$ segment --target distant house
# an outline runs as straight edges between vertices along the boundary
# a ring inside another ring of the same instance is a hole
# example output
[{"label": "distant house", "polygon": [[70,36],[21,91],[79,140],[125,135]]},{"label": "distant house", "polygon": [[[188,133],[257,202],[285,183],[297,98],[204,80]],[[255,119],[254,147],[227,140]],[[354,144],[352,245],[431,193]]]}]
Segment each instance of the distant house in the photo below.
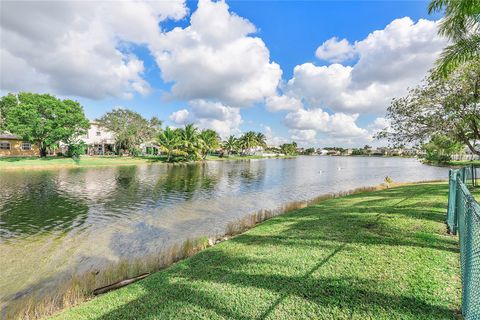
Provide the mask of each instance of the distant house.
[{"label": "distant house", "polygon": [[161,152],[161,148],[158,143],[156,143],[155,141],[151,141],[149,142],[141,143],[140,148],[143,155],[157,155]]},{"label": "distant house", "polygon": [[34,144],[30,142],[22,140],[21,138],[15,135],[7,133],[0,133],[0,157],[17,156],[39,156],[40,154],[38,147]]},{"label": "distant house", "polygon": [[79,137],[87,146],[87,155],[101,155],[110,154],[115,151],[115,137],[114,133],[109,131],[98,124],[94,121],[90,122],[90,127],[85,135]]},{"label": "distant house", "polygon": [[317,154],[322,155],[323,155],[323,156],[328,154],[328,150],[323,149],[319,148],[317,150]]}]

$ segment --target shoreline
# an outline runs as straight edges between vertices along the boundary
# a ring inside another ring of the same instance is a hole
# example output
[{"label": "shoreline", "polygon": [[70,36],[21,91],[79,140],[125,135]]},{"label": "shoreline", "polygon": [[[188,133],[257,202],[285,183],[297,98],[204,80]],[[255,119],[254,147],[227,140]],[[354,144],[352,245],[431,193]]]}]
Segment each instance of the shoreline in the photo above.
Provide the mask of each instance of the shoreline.
[{"label": "shoreline", "polygon": [[[25,170],[51,170],[64,169],[87,168],[99,168],[125,166],[150,165],[180,165],[199,164],[220,161],[245,161],[271,159],[291,159],[298,156],[275,156],[271,157],[263,156],[244,156],[208,158],[204,160],[179,162],[168,163],[159,158],[139,157],[120,157],[98,156],[87,156],[77,161],[71,158],[66,158],[52,157],[44,159],[36,157],[37,158],[0,158],[0,172],[18,171]],[[10,163],[14,163],[17,161],[22,162],[14,165],[7,165]],[[34,164],[28,163],[28,161],[36,162]],[[84,163],[81,163],[83,159]]]},{"label": "shoreline", "polygon": [[[259,210],[240,219],[227,224],[224,234],[207,236],[194,239],[189,239],[151,257],[145,257],[112,263],[100,271],[100,279],[92,278],[92,274],[73,275],[71,281],[58,290],[64,293],[55,292],[53,297],[44,296],[39,300],[52,304],[58,303],[58,297],[62,295],[65,305],[60,307],[38,305],[39,301],[35,301],[35,297],[29,299],[25,296],[26,302],[22,299],[15,301],[6,309],[24,309],[26,305],[29,312],[46,316],[69,307],[91,299],[93,290],[103,285],[107,285],[115,281],[106,282],[105,279],[115,280],[119,281],[129,277],[133,277],[141,273],[148,272],[155,274],[208,248],[223,242],[254,228],[266,220],[317,204],[327,200],[358,194],[367,193],[405,186],[412,186],[433,183],[444,183],[444,181],[425,181],[398,183],[394,183],[389,186],[384,184],[367,187],[363,187],[336,193],[324,194],[309,200],[289,202],[273,210]],[[133,269],[138,272],[119,275],[118,271]],[[70,292],[73,287],[81,292]],[[117,276],[112,278],[112,274],[116,274]]]}]

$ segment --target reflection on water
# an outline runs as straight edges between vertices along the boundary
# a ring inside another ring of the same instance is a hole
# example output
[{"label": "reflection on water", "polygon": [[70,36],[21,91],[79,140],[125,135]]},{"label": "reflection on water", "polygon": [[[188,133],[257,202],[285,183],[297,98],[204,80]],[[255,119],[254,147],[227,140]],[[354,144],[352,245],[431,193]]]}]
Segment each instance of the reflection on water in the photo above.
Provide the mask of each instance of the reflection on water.
[{"label": "reflection on water", "polygon": [[110,261],[125,257],[139,257],[186,238],[222,233],[227,223],[259,209],[272,209],[294,200],[307,200],[319,195],[382,183],[385,176],[390,176],[395,181],[411,181],[446,179],[448,169],[426,166],[413,159],[345,157],[300,157],[296,159],[279,159],[248,161],[216,162],[180,165],[154,165],[102,168],[61,169],[57,171],[34,171],[0,172],[0,299],[9,300],[19,293],[52,285],[60,275],[89,270]]}]

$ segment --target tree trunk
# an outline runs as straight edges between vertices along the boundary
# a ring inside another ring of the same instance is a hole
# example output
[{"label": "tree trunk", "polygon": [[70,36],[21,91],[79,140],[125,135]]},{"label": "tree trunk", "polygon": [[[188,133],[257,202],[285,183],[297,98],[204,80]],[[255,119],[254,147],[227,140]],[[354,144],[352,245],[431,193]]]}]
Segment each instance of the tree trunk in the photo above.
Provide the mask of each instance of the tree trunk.
[{"label": "tree trunk", "polygon": [[40,148],[40,157],[46,157],[47,155],[47,148],[41,144],[39,150]]}]

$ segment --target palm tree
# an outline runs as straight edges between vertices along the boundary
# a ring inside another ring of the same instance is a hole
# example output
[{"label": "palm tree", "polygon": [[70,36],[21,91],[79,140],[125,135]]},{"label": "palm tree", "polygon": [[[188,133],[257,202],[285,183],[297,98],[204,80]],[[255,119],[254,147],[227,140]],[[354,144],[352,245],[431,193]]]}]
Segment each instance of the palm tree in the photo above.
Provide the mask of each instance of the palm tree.
[{"label": "palm tree", "polygon": [[266,141],[266,137],[263,133],[259,132],[257,133],[256,134],[256,144],[261,147],[266,148],[267,145]]},{"label": "palm tree", "polygon": [[234,135],[230,135],[227,139],[228,140],[224,141],[223,146],[227,151],[227,155],[230,155],[232,151],[236,151],[238,149],[239,145],[239,141]]},{"label": "palm tree", "polygon": [[195,160],[199,159],[200,157],[201,143],[203,142],[199,138],[198,128],[197,128],[192,124],[187,124],[184,128],[179,130],[180,134],[180,145],[181,149],[187,153],[189,157]]},{"label": "palm tree", "polygon": [[480,59],[480,0],[432,0],[429,5],[428,9],[429,13],[438,12],[445,9],[444,17],[441,21],[439,29],[439,34],[447,37],[453,43],[445,48],[437,62],[437,73],[443,76],[449,75],[459,66],[465,62]]},{"label": "palm tree", "polygon": [[218,148],[220,144],[220,139],[217,132],[213,130],[209,129],[204,129],[199,135],[199,137],[201,141],[201,145],[202,157],[204,160],[208,154],[208,152],[212,151]]},{"label": "palm tree", "polygon": [[169,127],[168,127],[158,135],[157,140],[159,144],[167,153],[167,162],[170,162],[172,153],[179,145],[179,136],[176,130],[173,130]]},{"label": "palm tree", "polygon": [[248,131],[250,132],[246,132],[240,139],[240,144],[243,150],[242,153],[247,154],[250,152],[253,147],[257,146],[257,140],[256,133],[252,131]]}]

